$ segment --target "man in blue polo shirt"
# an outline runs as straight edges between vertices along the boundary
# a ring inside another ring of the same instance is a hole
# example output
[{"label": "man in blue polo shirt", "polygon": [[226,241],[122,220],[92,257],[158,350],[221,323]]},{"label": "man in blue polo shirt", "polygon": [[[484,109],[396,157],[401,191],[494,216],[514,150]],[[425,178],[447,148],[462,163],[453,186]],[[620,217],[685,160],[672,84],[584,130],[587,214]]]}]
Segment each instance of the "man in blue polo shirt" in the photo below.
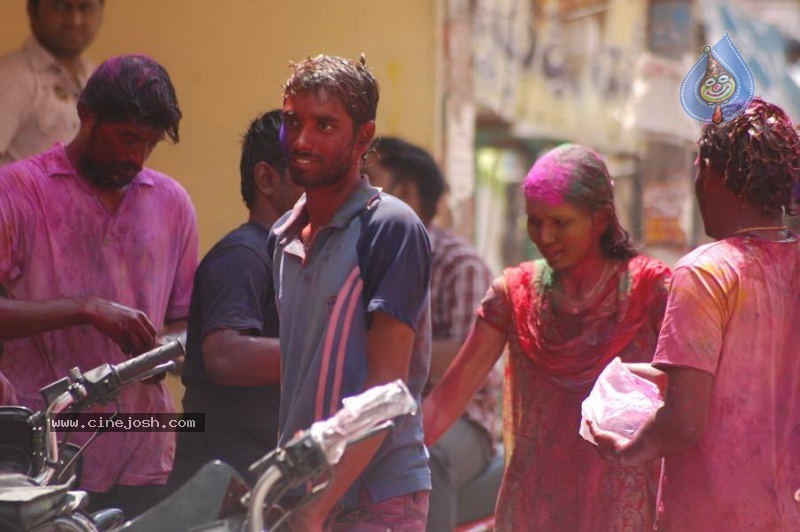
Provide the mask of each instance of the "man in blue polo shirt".
[{"label": "man in blue polo shirt", "polygon": [[[341,399],[368,388],[402,377],[418,401],[427,376],[430,356],[429,289],[431,249],[424,225],[407,205],[373,187],[359,173],[360,162],[374,135],[379,86],[364,64],[330,56],[317,56],[293,65],[293,71],[284,88],[284,118],[283,141],[288,153],[291,178],[307,191],[293,210],[275,223],[270,239],[280,320],[282,388],[279,422],[281,445],[316,420],[327,418],[341,407]],[[331,487],[292,516],[296,530],[320,530],[326,521],[332,530],[379,529],[425,530],[430,478],[420,416],[402,416],[392,431],[350,447],[335,469]]]}]

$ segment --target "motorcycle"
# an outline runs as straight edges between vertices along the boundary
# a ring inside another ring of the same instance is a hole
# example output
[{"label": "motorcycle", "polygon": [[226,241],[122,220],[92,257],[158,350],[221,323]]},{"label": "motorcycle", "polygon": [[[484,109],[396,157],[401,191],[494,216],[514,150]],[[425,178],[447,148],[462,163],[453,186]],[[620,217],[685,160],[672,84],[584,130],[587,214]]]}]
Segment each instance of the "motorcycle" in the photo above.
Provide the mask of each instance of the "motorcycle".
[{"label": "motorcycle", "polygon": [[148,379],[172,369],[176,359],[185,354],[182,342],[176,340],[118,364],[103,364],[84,373],[73,367],[68,375],[40,389],[46,405],[44,409],[36,412],[21,406],[0,407],[0,529],[6,531],[74,531],[93,532],[109,530],[120,525],[124,519],[120,510],[111,509],[89,514],[84,510],[88,503],[88,493],[72,489],[78,482],[81,452],[98,436],[99,430],[81,447],[59,440],[53,422],[60,414],[77,413],[95,404],[105,404],[114,401],[123,387],[133,382]]},{"label": "motorcycle", "polygon": [[75,532],[181,530],[226,531],[265,531],[265,520],[271,520],[268,530],[277,530],[286,520],[291,511],[272,517],[278,501],[289,490],[315,483],[303,500],[312,498],[327,486],[321,479],[340,458],[346,446],[390,428],[395,416],[416,412],[417,405],[404,383],[400,380],[370,389],[357,396],[344,399],[342,409],[330,419],[316,423],[283,446],[272,451],[250,467],[259,480],[251,488],[232,467],[218,461],[207,464],[178,490],[142,515],[126,522],[120,509],[109,509],[89,514],[85,510],[89,498],[86,492],[72,489],[77,477],[76,459],[82,449],[67,453],[64,445],[59,444],[51,421],[62,412],[77,412],[93,404],[111,402],[122,387],[131,382],[146,379],[169,370],[174,364],[173,360],[184,353],[181,342],[173,342],[117,365],[104,364],[83,374],[76,368],[66,377],[41,389],[47,405],[44,410],[34,413],[22,407],[0,407],[0,487],[0,530],[33,532],[68,531]]},{"label": "motorcycle", "polygon": [[[180,488],[156,506],[119,528],[119,532],[141,532],[157,530],[180,530],[214,532],[261,532],[269,520],[268,530],[279,530],[291,514],[291,510],[311,499],[327,487],[326,477],[332,466],[338,462],[347,446],[389,429],[393,426],[391,419],[400,415],[416,413],[417,405],[402,379],[390,383],[374,387],[358,395],[343,399],[343,408],[329,419],[317,422],[284,445],[272,451],[250,466],[250,470],[259,478],[251,488],[232,467],[220,461],[213,461],[204,466]],[[314,485],[289,509],[277,513],[278,502],[285,493],[308,484]]]},{"label": "motorcycle", "polygon": [[[279,498],[289,490],[320,478],[338,459],[344,441],[358,441],[386,428],[380,421],[405,413],[414,413],[416,405],[401,380],[370,390],[361,395],[343,400],[344,408],[331,419],[317,423],[281,448],[276,449],[249,468],[260,478],[252,488],[231,466],[218,460],[204,465],[197,473],[166,499],[140,516],[124,524],[118,532],[148,532],[156,530],[181,530],[211,532],[233,532],[262,530],[263,522],[258,517],[277,507]],[[455,532],[480,532],[494,529],[494,506],[504,468],[504,453],[498,453],[482,472],[459,490],[458,524]],[[324,460],[320,450],[333,446],[336,438],[335,455]],[[311,498],[325,487],[324,483],[316,486],[306,497]],[[269,529],[278,530],[282,523],[281,519],[273,519]],[[317,434],[329,434],[328,438],[318,438]],[[304,503],[299,500],[292,509]]]}]

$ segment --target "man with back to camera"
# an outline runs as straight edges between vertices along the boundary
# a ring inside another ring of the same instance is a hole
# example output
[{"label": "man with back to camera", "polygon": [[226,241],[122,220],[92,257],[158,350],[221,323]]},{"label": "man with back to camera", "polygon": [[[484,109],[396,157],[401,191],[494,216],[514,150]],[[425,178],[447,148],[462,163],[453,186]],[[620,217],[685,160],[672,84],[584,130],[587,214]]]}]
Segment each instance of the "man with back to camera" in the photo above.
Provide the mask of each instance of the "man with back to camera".
[{"label": "man with back to camera", "polygon": [[800,521],[800,507],[792,496],[800,483],[800,264],[800,239],[785,226],[782,216],[790,207],[792,187],[800,183],[800,138],[789,117],[778,107],[756,97],[742,114],[719,125],[706,125],[700,138],[697,165],[696,194],[706,233],[717,241],[696,249],[681,259],[673,271],[665,315],[652,365],[650,377],[666,386],[665,403],[629,441],[593,427],[599,451],[609,459],[632,465],[664,456],[658,499],[657,529],[671,531],[741,530],[770,532],[796,530]]},{"label": "man with back to camera", "polygon": [[178,487],[207,462],[218,459],[231,465],[251,483],[255,481],[247,470],[249,465],[274,448],[277,443],[280,390],[280,349],[278,337],[278,318],[270,264],[266,246],[269,229],[278,217],[292,207],[302,192],[290,179],[287,169],[287,159],[279,141],[282,110],[273,110],[254,119],[244,137],[240,167],[242,197],[249,211],[248,222],[235,229],[216,244],[201,262],[196,271],[189,316],[187,352],[182,378],[186,390],[183,400],[184,412],[205,412],[205,432],[178,433],[175,463],[168,483],[170,491]]},{"label": "man with back to camera", "polygon": [[0,58],[0,166],[49,149],[56,141],[69,142],[77,133],[80,121],[76,111],[77,100],[92,71],[92,65],[81,55],[94,39],[102,23],[104,0],[27,0],[27,12],[32,33],[21,49]]},{"label": "man with back to camera", "polygon": [[[159,328],[166,332],[185,327],[198,248],[195,212],[187,192],[172,178],[142,166],[164,135],[177,142],[181,114],[170,78],[161,65],[146,56],[128,55],[109,59],[94,72],[80,96],[77,110],[82,123],[76,137],[66,146],[60,143],[43,153],[0,168],[0,283],[8,296],[0,299],[0,339],[5,340],[0,368],[13,383],[20,403],[35,410],[44,406],[38,388],[68,374],[74,365],[87,370],[104,363],[118,363],[155,345]],[[92,508],[121,507],[130,518],[157,501],[172,464],[175,436],[168,432],[105,432],[86,449],[81,487],[91,493]],[[164,383],[135,383],[123,389],[119,399],[120,413],[166,413],[174,411]],[[83,443],[90,433],[73,431],[71,439]],[[113,405],[91,411],[114,411]]]},{"label": "man with back to camera", "polygon": [[[280,321],[282,387],[279,442],[284,443],[317,420],[327,418],[340,408],[342,398],[402,377],[418,402],[428,372],[430,343],[428,288],[430,273],[430,247],[424,226],[407,205],[373,187],[359,173],[361,161],[374,135],[379,86],[362,59],[358,62],[322,55],[292,65],[293,71],[284,88],[284,122],[282,138],[288,153],[291,178],[307,192],[292,210],[274,224],[270,238]],[[331,530],[424,530],[430,481],[420,415],[396,417],[394,429],[350,447],[335,468],[330,487],[292,515],[292,524],[297,530],[320,531],[326,519]]]},{"label": "man with back to camera", "polygon": [[[397,197],[413,208],[428,230],[432,251],[431,284],[430,288],[432,332],[431,371],[426,389],[430,389],[442,376],[464,341],[475,319],[475,313],[492,280],[490,270],[472,246],[463,239],[433,223],[439,202],[446,189],[444,177],[430,154],[421,148],[397,138],[381,137],[374,142],[375,157],[369,157],[365,167],[372,184]],[[502,372],[496,366],[468,405],[463,416],[430,449],[430,463],[432,482],[427,530],[433,532],[453,530],[457,524],[458,491],[491,463],[499,437],[498,403],[502,388]]]}]

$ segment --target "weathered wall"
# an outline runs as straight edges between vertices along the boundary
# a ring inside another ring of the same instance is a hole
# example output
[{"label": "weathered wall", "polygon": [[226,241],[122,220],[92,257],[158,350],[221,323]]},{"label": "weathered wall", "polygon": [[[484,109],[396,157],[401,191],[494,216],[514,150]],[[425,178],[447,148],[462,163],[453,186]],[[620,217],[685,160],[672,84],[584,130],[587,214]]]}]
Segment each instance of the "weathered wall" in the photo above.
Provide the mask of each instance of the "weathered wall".
[{"label": "weathered wall", "polygon": [[[205,0],[109,0],[106,4],[104,24],[88,55],[96,64],[113,55],[136,52],[149,54],[161,62],[172,76],[184,114],[179,145],[159,145],[148,164],[175,177],[188,189],[198,211],[202,252],[245,217],[238,190],[239,139],[249,120],[259,112],[281,105],[281,85],[288,75],[287,62],[324,52],[354,58],[363,51],[382,88],[378,119],[378,133],[404,136],[436,152],[439,119],[436,66],[438,45],[437,0],[375,1],[337,0],[333,2],[318,0],[231,0],[224,2]],[[0,1],[0,53],[19,47],[29,33],[24,0]]]}]

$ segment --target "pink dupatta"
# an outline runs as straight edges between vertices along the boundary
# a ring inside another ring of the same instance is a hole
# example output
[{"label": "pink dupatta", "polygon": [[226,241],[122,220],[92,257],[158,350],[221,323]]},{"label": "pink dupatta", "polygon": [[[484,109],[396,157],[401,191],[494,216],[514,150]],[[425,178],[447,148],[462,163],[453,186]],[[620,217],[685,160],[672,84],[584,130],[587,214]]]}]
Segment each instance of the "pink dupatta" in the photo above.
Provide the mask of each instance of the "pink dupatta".
[{"label": "pink dupatta", "polygon": [[552,272],[544,260],[523,263],[504,272],[506,297],[510,303],[513,323],[521,348],[537,369],[561,386],[575,390],[592,383],[607,364],[631,343],[646,321],[652,320],[658,283],[663,284],[669,271],[668,267],[659,261],[640,255],[620,264],[617,271],[600,290],[597,298],[598,304],[592,306],[581,319],[585,325],[577,336],[567,339],[561,338],[555,331],[555,321],[547,294],[547,278]]}]

